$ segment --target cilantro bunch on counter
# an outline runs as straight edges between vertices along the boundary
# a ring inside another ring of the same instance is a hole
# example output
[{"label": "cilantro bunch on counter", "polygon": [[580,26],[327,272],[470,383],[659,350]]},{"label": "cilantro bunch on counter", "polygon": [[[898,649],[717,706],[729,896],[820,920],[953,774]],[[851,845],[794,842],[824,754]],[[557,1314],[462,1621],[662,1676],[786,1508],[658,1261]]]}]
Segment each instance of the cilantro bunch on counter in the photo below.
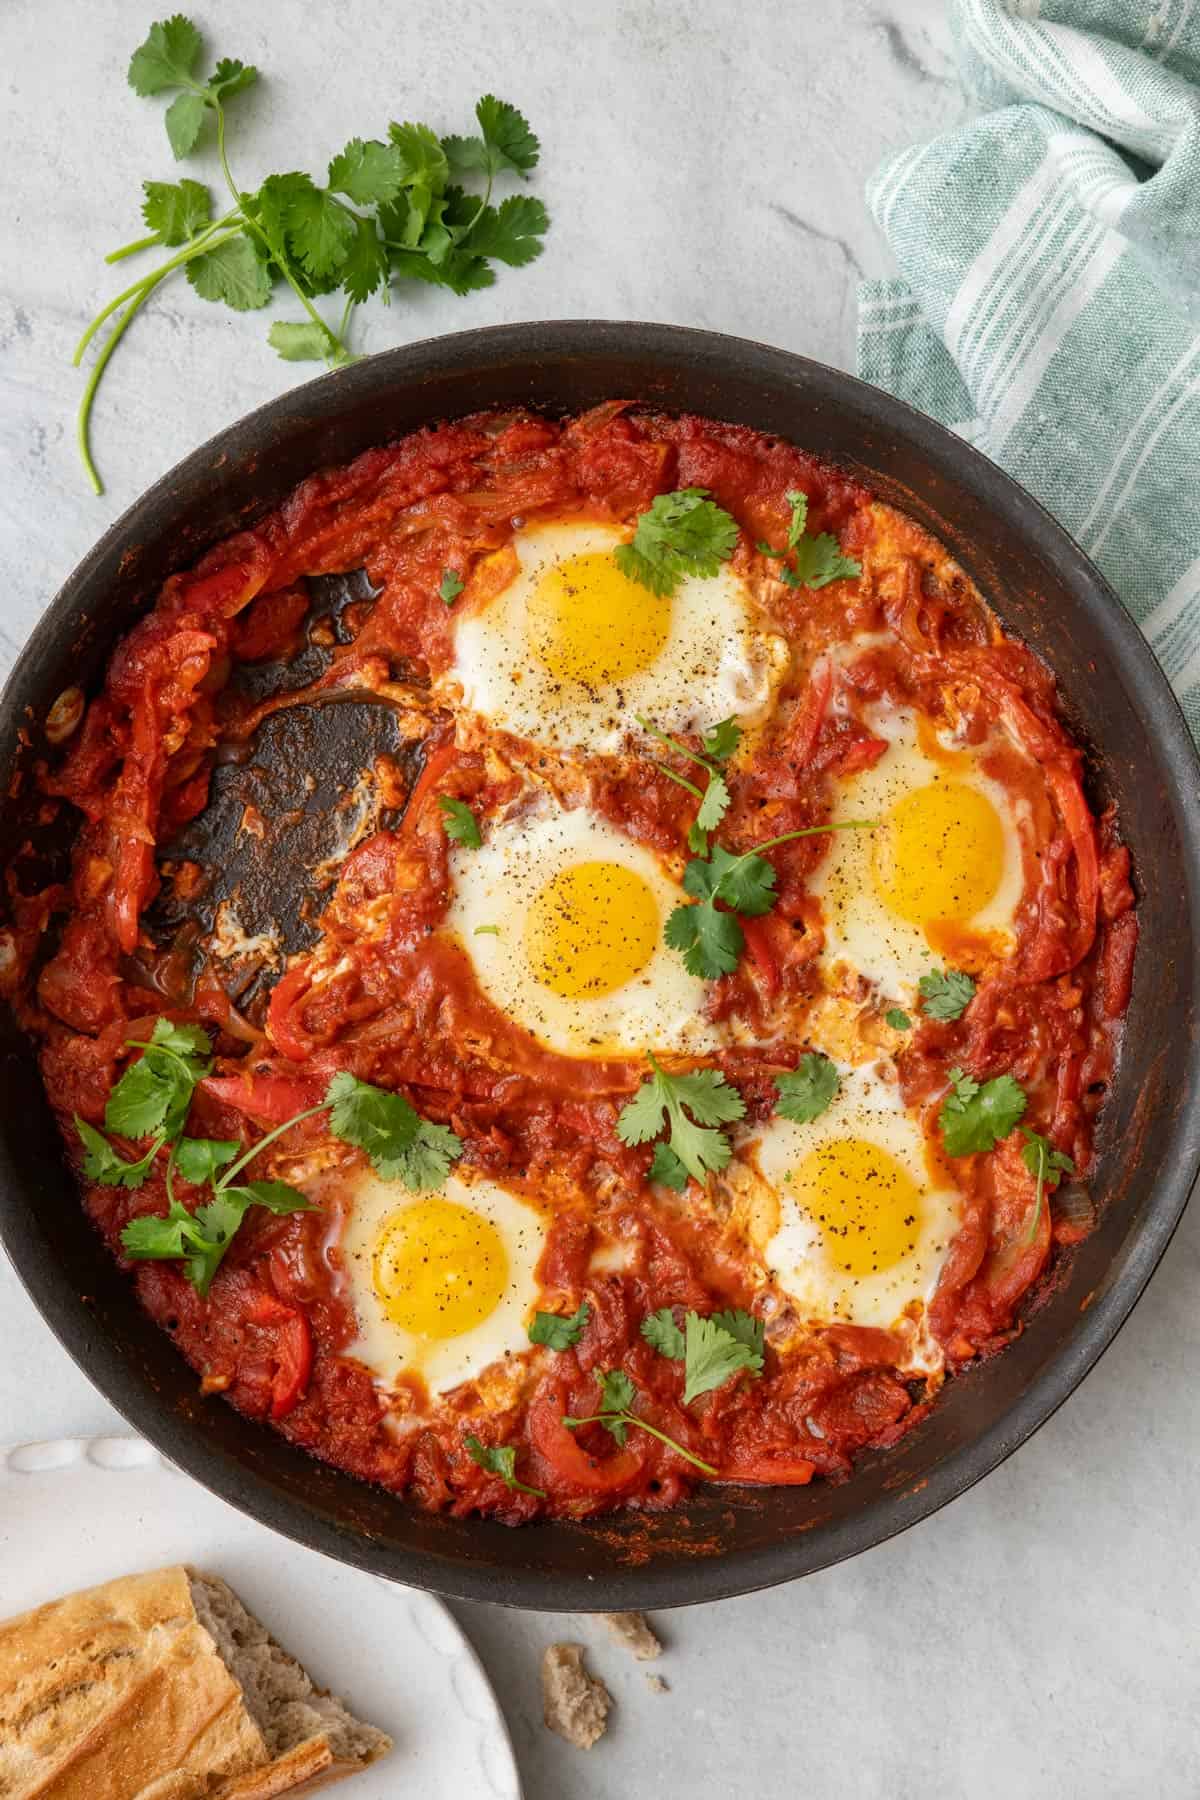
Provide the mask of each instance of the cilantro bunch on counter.
[{"label": "cilantro bunch on counter", "polygon": [[[227,152],[227,106],[260,80],[256,67],[223,57],[206,77],[202,75],[203,40],[193,21],[179,14],[154,24],[129,64],[128,83],[141,96],[173,95],[164,120],[172,152],[179,161],[210,140],[215,144],[230,204],[216,217],[207,187],[194,180],[144,182],[142,216],[148,231],[107,256],[109,264],[156,248],[174,253],[103,306],[83,335],[74,354],[77,367],[100,328],[114,320],[90,372],[78,413],[76,440],[93,490],[103,491],[90,450],[90,413],[107,364],[131,322],[163,281],[183,270],[197,296],[242,312],[263,308],[281,282],[291,290],[301,317],[272,324],[267,339],[284,360],[351,362],[350,330],[355,308],[375,294],[387,302],[394,281],[414,280],[447,288],[461,296],[493,284],[495,262],[521,267],[539,255],[549,219],[541,200],[518,192],[493,205],[493,185],[502,177],[526,178],[538,162],[540,144],[517,109],[489,94],[475,106],[476,133],[439,137],[428,125],[392,122],[384,139],[354,137],[329,162],[324,184],[298,169],[269,175],[249,191],[234,180]],[[335,293],[343,304],[335,324],[316,303]]]}]

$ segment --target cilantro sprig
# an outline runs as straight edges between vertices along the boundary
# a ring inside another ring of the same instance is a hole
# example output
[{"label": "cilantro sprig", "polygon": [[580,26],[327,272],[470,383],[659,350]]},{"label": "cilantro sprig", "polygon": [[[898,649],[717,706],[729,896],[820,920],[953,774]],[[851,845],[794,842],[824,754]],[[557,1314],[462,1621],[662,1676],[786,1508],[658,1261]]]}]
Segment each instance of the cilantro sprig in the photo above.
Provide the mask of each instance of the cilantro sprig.
[{"label": "cilantro sprig", "polygon": [[614,559],[627,578],[663,597],[673,595],[681,580],[690,575],[711,579],[732,555],[740,532],[736,520],[710,499],[706,488],[692,487],[656,496],[648,510],[639,515],[632,543],[617,546]]},{"label": "cilantro sprig", "polygon": [[464,1145],[454,1131],[424,1119],[403,1096],[377,1087],[342,1071],[333,1077],[325,1097],[334,1136],[364,1151],[378,1174],[385,1180],[397,1180],[414,1192],[431,1191],[441,1185]]},{"label": "cilantro sprig", "polygon": [[875,829],[877,820],[851,820],[804,828],[769,839],[737,855],[716,843],[707,856],[691,858],[684,872],[683,889],[696,903],[678,905],[666,920],[665,939],[669,946],[680,951],[689,974],[711,981],[736,969],[746,940],[736,915],[760,916],[771,910],[776,900],[776,871],[763,853],[786,842],[842,830]]},{"label": "cilantro sprig", "polygon": [[976,984],[968,974],[954,969],[932,971],[919,979],[918,988],[923,1011],[927,1016],[940,1021],[952,1021],[960,1018],[976,992]]},{"label": "cilantro sprig", "polygon": [[699,804],[695,820],[688,833],[688,846],[695,854],[708,855],[709,834],[720,823],[729,807],[731,796],[725,777],[718,765],[729,758],[737,748],[743,733],[732,717],[719,722],[703,737],[704,755],[693,751],[678,740],[661,731],[642,715],[634,714],[637,724],[654,738],[705,772],[708,781],[703,789],[662,761],[655,762],[661,772],[696,798]]},{"label": "cilantro sprig", "polygon": [[1075,1175],[1075,1165],[1071,1156],[1055,1148],[1049,1138],[1022,1126],[1025,1143],[1021,1154],[1026,1168],[1034,1176],[1036,1184],[1035,1200],[1029,1224],[1025,1233],[1025,1242],[1031,1242],[1036,1236],[1046,1193],[1056,1190],[1065,1175]]},{"label": "cilantro sprig", "polygon": [[776,577],[787,585],[796,588],[820,589],[837,579],[860,576],[862,570],[859,561],[843,555],[836,538],[828,533],[813,535],[807,532],[808,498],[802,491],[794,490],[785,494],[791,513],[785,546],[781,551],[762,541],[756,546],[761,554],[777,562]]},{"label": "cilantro sprig", "polygon": [[717,1470],[660,1429],[649,1422],[633,1410],[637,1395],[636,1385],[623,1370],[605,1371],[596,1370],[601,1392],[600,1409],[591,1415],[580,1417],[563,1415],[561,1423],[572,1432],[592,1423],[602,1424],[620,1448],[625,1446],[628,1429],[633,1426],[656,1438],[707,1475],[716,1477]]},{"label": "cilantro sprig", "polygon": [[542,1498],[546,1497],[545,1490],[531,1486],[517,1479],[515,1475],[516,1447],[509,1445],[486,1446],[475,1434],[467,1434],[464,1440],[468,1452],[474,1462],[487,1472],[500,1476],[508,1488]]},{"label": "cilantro sprig", "polygon": [[590,1317],[590,1310],[586,1302],[581,1304],[574,1314],[569,1316],[537,1311],[526,1330],[530,1342],[560,1351],[573,1347],[578,1341]]},{"label": "cilantro sprig", "polygon": [[1024,1114],[1027,1103],[1025,1092],[1011,1075],[1003,1074],[981,1084],[956,1066],[949,1073],[951,1088],[939,1111],[938,1120],[947,1153],[952,1156],[985,1153],[1010,1134]]},{"label": "cilantro sprig", "polygon": [[[281,1181],[238,1181],[248,1165],[295,1125],[328,1109],[332,1134],[367,1153],[378,1173],[420,1192],[439,1185],[463,1147],[455,1133],[422,1118],[405,1098],[361,1081],[344,1071],[333,1078],[322,1101],[293,1115],[245,1150],[237,1141],[189,1137],[184,1133],[196,1087],[212,1068],[212,1043],[204,1028],[159,1017],[148,1040],[127,1039],[125,1047],[140,1052],[113,1087],[105,1107],[105,1130],[126,1139],[151,1139],[139,1158],[126,1159],[103,1133],[76,1114],[74,1123],[83,1148],[82,1169],[87,1180],[133,1190],[144,1184],[164,1148],[167,1152],[164,1175],[168,1212],[164,1215],[142,1215],[129,1221],[122,1233],[123,1248],[133,1260],[184,1260],[186,1275],[203,1296],[250,1207],[258,1205],[280,1215],[313,1208],[303,1192]],[[177,1199],[175,1175],[208,1192],[211,1198],[191,1211]]]},{"label": "cilantro sprig", "polygon": [[671,1360],[684,1360],[684,1405],[721,1386],[735,1374],[745,1371],[757,1376],[762,1374],[765,1351],[765,1322],[740,1309],[725,1310],[707,1318],[688,1309],[682,1331],[669,1308],[664,1308],[642,1320],[641,1335],[655,1350]]},{"label": "cilantro sprig", "polygon": [[666,1141],[657,1145],[650,1178],[682,1189],[689,1174],[703,1184],[708,1171],[719,1171],[727,1165],[733,1152],[727,1136],[719,1127],[742,1117],[746,1108],[741,1096],[717,1069],[702,1069],[675,1075],[663,1071],[652,1052],[647,1054],[651,1072],[618,1116],[616,1131],[623,1144],[634,1146],[653,1141],[667,1129]]},{"label": "cilantro sprig", "polygon": [[779,1096],[774,1110],[780,1117],[802,1124],[812,1122],[826,1111],[839,1091],[840,1077],[836,1064],[821,1052],[808,1052],[801,1057],[795,1069],[776,1077],[775,1084]]},{"label": "cilantro sprig", "polygon": [[[440,137],[425,124],[391,123],[386,140],[354,138],[330,161],[323,186],[302,170],[269,175],[251,192],[233,179],[226,143],[228,101],[257,82],[258,70],[233,59],[221,59],[206,79],[199,73],[204,44],[198,28],[182,14],[154,24],[129,63],[128,82],[139,96],[175,95],[164,116],[168,139],[177,161],[194,152],[211,123],[230,206],[214,218],[207,188],[194,180],[143,183],[143,213],[148,232],[108,255],[111,264],[150,249],[171,249],[175,254],[106,303],[83,335],[74,358],[77,367],[99,328],[115,319],[86,383],[76,423],[79,452],[94,491],[103,491],[90,450],[90,420],[99,381],[125,330],[162,283],[182,270],[199,297],[245,311],[263,308],[280,282],[290,288],[304,316],[299,321],[276,321],[267,334],[273,349],[286,361],[321,360],[333,366],[353,360],[349,332],[355,308],[377,292],[386,302],[395,281],[420,280],[465,295],[494,283],[493,262],[522,267],[540,254],[549,219],[542,201],[519,192],[493,206],[493,186],[500,176],[526,177],[538,162],[539,142],[517,109],[489,94],[476,104],[477,135]],[[315,301],[336,292],[344,302],[337,326],[323,316]]]}]

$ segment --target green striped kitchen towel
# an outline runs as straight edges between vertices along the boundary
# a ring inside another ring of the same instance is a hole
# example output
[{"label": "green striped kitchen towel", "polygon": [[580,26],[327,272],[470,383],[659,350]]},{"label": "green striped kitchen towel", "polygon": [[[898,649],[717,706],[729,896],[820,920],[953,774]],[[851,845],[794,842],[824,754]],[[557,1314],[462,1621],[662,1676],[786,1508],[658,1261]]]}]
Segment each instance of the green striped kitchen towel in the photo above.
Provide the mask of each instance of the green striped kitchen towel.
[{"label": "green striped kitchen towel", "polygon": [[864,284],[860,292],[859,373],[947,424],[998,462],[1047,506],[1100,565],[1153,646],[1200,739],[1200,0],[953,0],[952,13],[964,83],[983,115],[884,164],[868,186],[868,201],[895,254],[904,279]]}]

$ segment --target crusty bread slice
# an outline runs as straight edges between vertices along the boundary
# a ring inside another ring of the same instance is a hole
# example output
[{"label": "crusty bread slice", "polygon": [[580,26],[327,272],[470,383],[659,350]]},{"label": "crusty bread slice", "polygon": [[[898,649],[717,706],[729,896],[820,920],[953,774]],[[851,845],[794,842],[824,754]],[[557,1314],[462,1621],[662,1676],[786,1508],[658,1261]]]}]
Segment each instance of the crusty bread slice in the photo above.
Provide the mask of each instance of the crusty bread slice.
[{"label": "crusty bread slice", "polygon": [[0,1800],[274,1800],[274,1796],[307,1794],[368,1764],[391,1748],[387,1736],[354,1720],[339,1701],[317,1689],[220,1579],[178,1566],[111,1582],[48,1604],[0,1625]]}]

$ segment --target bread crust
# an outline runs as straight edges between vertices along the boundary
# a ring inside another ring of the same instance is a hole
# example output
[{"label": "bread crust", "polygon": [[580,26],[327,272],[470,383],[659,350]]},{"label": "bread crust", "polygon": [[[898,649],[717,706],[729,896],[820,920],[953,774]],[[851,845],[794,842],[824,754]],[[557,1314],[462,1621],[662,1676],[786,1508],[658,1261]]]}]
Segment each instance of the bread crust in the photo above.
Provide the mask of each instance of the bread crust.
[{"label": "bread crust", "polygon": [[0,1624],[0,1800],[267,1800],[315,1792],[365,1765],[336,1758],[327,1735],[317,1734],[273,1758],[238,1683],[196,1613],[187,1569],[175,1566],[115,1580],[65,1597]]}]

